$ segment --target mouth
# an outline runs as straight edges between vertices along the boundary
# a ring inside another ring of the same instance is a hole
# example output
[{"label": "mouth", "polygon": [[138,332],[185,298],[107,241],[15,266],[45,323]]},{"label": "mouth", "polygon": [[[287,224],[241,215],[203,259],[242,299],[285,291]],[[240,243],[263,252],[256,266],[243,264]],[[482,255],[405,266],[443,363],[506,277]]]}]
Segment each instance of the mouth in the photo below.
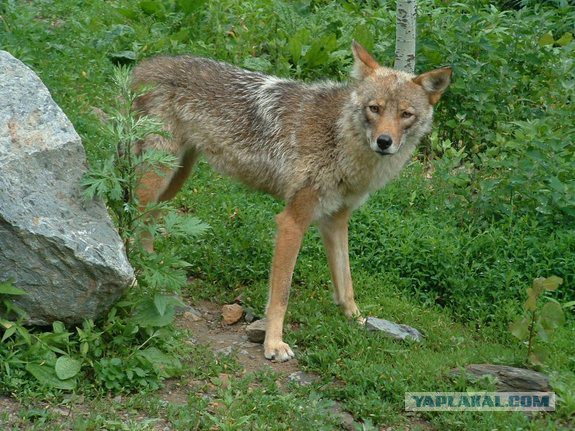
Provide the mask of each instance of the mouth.
[{"label": "mouth", "polygon": [[388,152],[378,149],[376,149],[375,152],[382,156],[390,156],[394,154],[396,153],[392,153]]}]

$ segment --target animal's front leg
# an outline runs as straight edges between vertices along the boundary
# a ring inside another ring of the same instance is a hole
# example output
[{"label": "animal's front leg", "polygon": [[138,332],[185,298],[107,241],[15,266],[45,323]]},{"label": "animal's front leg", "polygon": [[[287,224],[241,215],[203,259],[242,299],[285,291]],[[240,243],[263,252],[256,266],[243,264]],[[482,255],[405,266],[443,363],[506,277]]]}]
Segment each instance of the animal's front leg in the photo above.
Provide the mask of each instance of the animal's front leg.
[{"label": "animal's front leg", "polygon": [[278,361],[287,361],[295,355],[287,343],[283,342],[283,323],[287,307],[293,272],[303,237],[311,221],[316,200],[316,195],[313,191],[305,189],[299,192],[282,213],[277,216],[277,234],[270,281],[270,290],[266,315],[267,321],[264,345],[264,354],[267,359],[274,359]]},{"label": "animal's front leg", "polygon": [[334,287],[334,298],[336,303],[341,306],[346,316],[356,318],[359,323],[365,323],[365,319],[361,317],[360,312],[355,302],[349,261],[348,246],[348,222],[351,210],[344,208],[338,212],[321,220],[319,225],[329,264],[332,280]]}]

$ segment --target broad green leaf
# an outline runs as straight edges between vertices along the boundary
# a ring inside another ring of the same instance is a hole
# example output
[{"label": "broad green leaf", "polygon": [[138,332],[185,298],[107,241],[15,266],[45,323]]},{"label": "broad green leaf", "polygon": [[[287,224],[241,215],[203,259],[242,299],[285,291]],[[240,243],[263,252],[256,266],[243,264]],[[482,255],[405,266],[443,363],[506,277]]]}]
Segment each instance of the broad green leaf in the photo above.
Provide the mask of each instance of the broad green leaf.
[{"label": "broad green leaf", "polygon": [[569,302],[562,304],[563,309],[564,308],[569,308],[567,309],[574,308],[575,306],[575,301],[569,301]]},{"label": "broad green leaf", "polygon": [[537,307],[537,298],[539,294],[535,292],[535,290],[531,288],[527,288],[527,299],[524,304],[524,306],[525,310],[530,311],[535,311]]},{"label": "broad green leaf", "polygon": [[197,11],[201,9],[203,5],[208,1],[206,0],[177,0],[177,7],[181,10],[186,14],[190,14]]},{"label": "broad green leaf", "polygon": [[137,57],[135,52],[131,50],[125,50],[119,52],[109,53],[109,57],[112,62],[117,65],[124,65],[132,63],[136,61]]},{"label": "broad green leaf", "polygon": [[301,32],[296,33],[296,34],[289,38],[287,45],[290,55],[294,63],[297,64],[301,58],[303,45],[302,42],[302,36]]},{"label": "broad green leaf", "polygon": [[554,291],[563,283],[563,279],[554,275],[547,278],[545,278],[541,281],[543,289],[550,291]]},{"label": "broad green leaf", "polygon": [[310,67],[315,67],[327,64],[329,62],[330,54],[335,48],[337,44],[337,40],[335,34],[329,34],[319,39],[313,41],[309,49],[306,53],[304,57],[305,60]]},{"label": "broad green leaf", "polygon": [[140,9],[147,15],[153,15],[157,17],[164,17],[164,8],[163,3],[159,0],[142,0],[139,4]]},{"label": "broad green leaf", "polygon": [[509,329],[512,335],[522,340],[526,339],[529,335],[529,327],[530,319],[526,316],[519,318],[515,321],[509,325]]},{"label": "broad green leaf", "polygon": [[545,278],[541,277],[538,277],[533,280],[531,291],[530,292],[529,287],[527,291],[528,296],[532,295],[539,296],[542,291],[543,291],[544,287],[543,285]]},{"label": "broad green leaf", "polygon": [[[16,324],[11,326],[7,328],[4,333],[1,341],[3,342],[15,333],[17,329],[17,328]],[[4,324],[3,326],[5,326]]]},{"label": "broad green leaf", "polygon": [[536,328],[536,334],[537,338],[538,338],[544,342],[548,342],[553,331],[553,329],[549,329],[544,328],[540,321],[536,324],[535,330]]},{"label": "broad green leaf", "polygon": [[359,24],[355,29],[353,33],[353,38],[369,51],[372,51],[374,46],[374,33],[368,26],[364,24]]},{"label": "broad green leaf", "polygon": [[32,345],[32,338],[28,330],[24,327],[20,325],[15,325],[17,329],[17,331],[20,337],[30,346]]},{"label": "broad green leaf", "polygon": [[243,62],[243,67],[251,70],[265,72],[269,72],[273,66],[270,61],[264,58],[260,57],[247,57]]},{"label": "broad green leaf", "polygon": [[552,45],[555,41],[551,32],[549,32],[540,37],[538,42],[540,46]]},{"label": "broad green leaf", "polygon": [[81,366],[81,362],[72,358],[65,356],[60,356],[57,360],[55,366],[55,370],[57,377],[61,380],[67,380],[71,378],[76,376],[80,372]]},{"label": "broad green leaf", "polygon": [[169,297],[166,295],[159,294],[155,294],[154,297],[154,304],[157,311],[160,316],[162,316],[165,314],[167,305],[168,305],[168,301]]},{"label": "broad green leaf", "polygon": [[533,364],[538,365],[543,365],[547,358],[548,358],[548,354],[547,353],[542,346],[535,346],[532,351],[529,357],[529,359]]},{"label": "broad green leaf", "polygon": [[172,357],[165,354],[155,347],[149,347],[139,352],[139,355],[146,358],[149,361],[154,364],[160,364],[167,363],[172,361]]},{"label": "broad green leaf", "polygon": [[36,378],[40,384],[51,387],[59,389],[67,390],[71,390],[75,389],[76,385],[76,379],[61,380],[57,376],[54,369],[46,365],[42,365],[33,363],[30,363],[25,366],[26,370]]},{"label": "broad green leaf", "polygon": [[564,313],[562,307],[557,303],[553,302],[549,302],[544,305],[540,315],[540,320],[541,324],[546,330],[550,329],[554,329],[561,326],[565,323],[565,318]]},{"label": "broad green leaf", "polygon": [[565,46],[570,43],[573,39],[573,34],[569,32],[565,32],[555,43],[560,46]]},{"label": "broad green leaf", "polygon": [[82,342],[80,345],[80,352],[82,356],[86,356],[89,350],[89,343],[87,342]]},{"label": "broad green leaf", "polygon": [[565,192],[567,188],[568,187],[566,183],[563,183],[560,179],[555,176],[550,176],[552,177],[549,177],[547,182],[550,187],[555,191],[559,193],[565,193]]},{"label": "broad green leaf", "polygon": [[53,332],[56,334],[61,334],[66,333],[66,329],[63,323],[59,321],[54,321],[52,324]]},{"label": "broad green leaf", "polygon": [[177,357],[170,355],[165,354],[155,347],[150,347],[137,353],[141,357],[148,361],[157,369],[162,371],[166,377],[172,376],[178,373],[182,369],[182,365],[180,361]]},{"label": "broad green leaf", "polygon": [[153,300],[149,299],[145,299],[141,302],[135,308],[133,319],[134,322],[142,327],[160,327],[168,325],[173,322],[175,315],[175,311],[174,307],[167,307],[163,316],[159,313]]},{"label": "broad green leaf", "polygon": [[25,295],[28,293],[27,292],[23,290],[13,286],[11,282],[10,281],[6,281],[4,282],[0,282],[0,295]]},{"label": "broad green leaf", "polygon": [[135,374],[139,377],[145,377],[147,374],[147,372],[141,368],[139,367],[135,367],[133,370]]},{"label": "broad green leaf", "polygon": [[189,28],[184,28],[179,31],[170,35],[169,37],[171,41],[172,40],[180,42],[184,42],[189,40],[190,38],[190,32]]},{"label": "broad green leaf", "polygon": [[134,10],[129,8],[125,8],[119,7],[121,8],[116,8],[116,11],[120,14],[127,18],[132,20],[136,20],[138,17],[138,13]]}]

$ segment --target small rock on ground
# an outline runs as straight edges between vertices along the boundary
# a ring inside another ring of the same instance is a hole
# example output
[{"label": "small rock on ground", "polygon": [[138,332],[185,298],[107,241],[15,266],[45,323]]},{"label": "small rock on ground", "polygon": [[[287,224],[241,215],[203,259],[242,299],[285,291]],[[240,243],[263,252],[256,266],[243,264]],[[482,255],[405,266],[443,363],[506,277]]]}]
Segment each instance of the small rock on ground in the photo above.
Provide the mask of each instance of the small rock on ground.
[{"label": "small rock on ground", "polygon": [[222,373],[220,374],[219,375],[219,379],[221,384],[223,388],[226,388],[230,386],[230,375],[228,374]]},{"label": "small rock on ground", "polygon": [[184,318],[194,322],[202,320],[202,317],[200,313],[195,310],[188,310],[183,313],[183,316]]},{"label": "small rock on ground", "polygon": [[217,356],[229,356],[233,353],[234,349],[234,346],[226,346],[228,347],[221,348],[214,351],[214,354]]},{"label": "small rock on ground", "polygon": [[246,327],[246,333],[248,337],[248,340],[254,343],[263,343],[265,339],[266,325],[266,320],[263,319],[255,321]]},{"label": "small rock on ground", "polygon": [[243,315],[243,307],[238,304],[229,304],[222,307],[222,312],[223,322],[228,325],[231,325],[239,321]]},{"label": "small rock on ground", "polygon": [[186,319],[193,321],[197,321],[202,320],[202,314],[200,311],[193,307],[188,305],[179,305],[175,307],[175,311],[176,315],[181,315]]},{"label": "small rock on ground", "polygon": [[302,386],[310,385],[318,380],[318,377],[315,375],[307,373],[303,371],[297,371],[287,376],[287,381],[296,383]]},{"label": "small rock on ground", "polygon": [[360,423],[356,422],[352,415],[343,409],[339,403],[335,402],[331,409],[332,413],[339,419],[342,429],[350,431],[354,431],[358,429],[363,429]]},{"label": "small rock on ground", "polygon": [[256,320],[258,319],[258,318],[252,310],[248,308],[245,313],[244,319],[246,323],[251,323]]},{"label": "small rock on ground", "polygon": [[384,334],[393,338],[403,340],[408,339],[419,342],[423,340],[423,335],[416,329],[404,324],[399,324],[383,319],[372,317],[368,317],[365,324],[366,328],[371,331],[379,331],[384,333]]}]

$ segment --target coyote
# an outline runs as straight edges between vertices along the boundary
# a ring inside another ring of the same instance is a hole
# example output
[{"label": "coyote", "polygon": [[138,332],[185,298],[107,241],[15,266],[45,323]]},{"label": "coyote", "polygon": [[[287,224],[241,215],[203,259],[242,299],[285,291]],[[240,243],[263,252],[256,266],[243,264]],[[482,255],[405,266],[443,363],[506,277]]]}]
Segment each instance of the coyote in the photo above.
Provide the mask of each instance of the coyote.
[{"label": "coyote", "polygon": [[169,137],[153,136],[140,143],[138,152],[153,148],[170,152],[178,158],[180,168],[161,174],[151,169],[142,176],[137,192],[141,205],[171,199],[182,186],[201,153],[217,171],[228,175],[255,189],[264,191],[286,202],[285,209],[276,216],[277,233],[271,270],[264,353],[267,359],[285,362],[295,355],[283,339],[283,323],[288,301],[292,275],[304,233],[312,223],[317,222],[326,251],[333,283],[335,302],[341,306],[346,316],[363,321],[354,299],[348,253],[348,220],[352,211],[366,201],[369,195],[398,174],[423,136],[430,131],[434,106],[450,83],[452,71],[449,67],[437,69],[417,76],[380,66],[367,50],[355,41],[351,44],[354,62],[350,83],[329,82],[304,83],[245,70],[222,62],[192,56],[158,57],[145,60],[133,70],[133,88],[151,87],[134,102],[138,112],[161,119]]}]

